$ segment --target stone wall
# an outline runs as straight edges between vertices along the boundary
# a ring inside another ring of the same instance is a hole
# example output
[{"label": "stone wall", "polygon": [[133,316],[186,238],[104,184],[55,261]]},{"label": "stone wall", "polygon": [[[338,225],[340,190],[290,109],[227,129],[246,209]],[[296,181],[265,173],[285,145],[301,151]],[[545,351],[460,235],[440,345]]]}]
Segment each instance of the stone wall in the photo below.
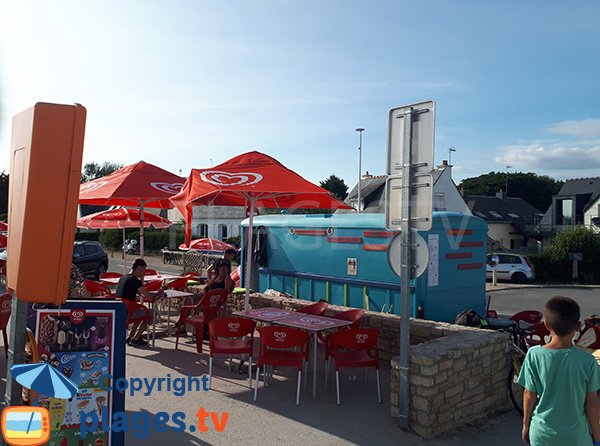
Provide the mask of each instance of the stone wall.
[{"label": "stone wall", "polygon": [[[510,365],[508,350],[508,334],[419,319],[411,319],[410,401],[410,430],[427,439],[462,425],[486,418],[488,414],[507,409],[511,406],[506,384]],[[391,360],[391,416],[397,418],[399,414],[399,335],[401,318],[396,315],[366,311],[360,326],[380,329],[379,346],[381,360]],[[281,295],[268,295],[253,293],[250,297],[251,308],[274,307],[293,310],[314,303]],[[225,313],[243,309],[244,295],[238,295],[228,300]],[[326,317],[349,309],[345,307],[329,305]]]}]

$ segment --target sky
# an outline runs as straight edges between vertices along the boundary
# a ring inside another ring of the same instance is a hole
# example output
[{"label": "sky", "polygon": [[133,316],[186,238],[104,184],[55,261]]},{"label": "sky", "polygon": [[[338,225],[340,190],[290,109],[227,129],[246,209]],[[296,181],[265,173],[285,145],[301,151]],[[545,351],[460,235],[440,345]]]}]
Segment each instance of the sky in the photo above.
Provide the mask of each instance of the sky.
[{"label": "sky", "polygon": [[288,1],[78,0],[4,2],[0,9],[0,171],[9,171],[11,117],[39,102],[80,103],[87,108],[84,162],[115,162],[127,165],[142,160],[187,177],[191,168],[207,168],[252,149],[267,153],[314,183],[337,174],[352,188],[358,178],[358,127],[363,127],[362,171],[380,175],[386,172],[389,109],[430,99],[436,102],[435,139],[435,164],[447,158],[451,146],[454,181],[494,171],[531,172],[560,179],[600,176],[600,1],[515,0],[383,1],[327,0]]}]

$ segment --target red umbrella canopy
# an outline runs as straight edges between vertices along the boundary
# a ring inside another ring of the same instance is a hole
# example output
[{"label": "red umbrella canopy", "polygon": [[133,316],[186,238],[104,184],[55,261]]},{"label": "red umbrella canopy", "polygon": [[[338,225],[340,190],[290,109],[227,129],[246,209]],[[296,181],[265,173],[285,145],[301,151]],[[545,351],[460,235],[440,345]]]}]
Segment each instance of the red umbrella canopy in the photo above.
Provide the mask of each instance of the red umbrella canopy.
[{"label": "red umbrella canopy", "polygon": [[237,248],[224,242],[215,239],[207,238],[203,238],[199,239],[193,240],[190,243],[189,248],[185,243],[180,245],[180,249],[193,249],[205,251],[219,251],[223,252],[229,249],[233,249],[237,250]]},{"label": "red umbrella canopy", "polygon": [[185,181],[184,179],[167,171],[146,162],[141,161],[137,163],[127,166],[101,178],[80,185],[79,204],[127,206],[139,206],[143,203],[144,207],[151,208],[169,208],[173,207],[168,198],[180,191]]},{"label": "red umbrella canopy", "polygon": [[[104,211],[88,215],[77,220],[77,226],[81,228],[94,229],[111,229],[140,228],[140,213],[139,209],[120,208],[118,209]],[[168,227],[173,223],[159,216],[148,212],[144,212],[143,219],[144,227],[152,226],[158,229]]]},{"label": "red umbrella canopy", "polygon": [[210,169],[193,169],[182,190],[170,199],[182,213],[186,221],[186,242],[191,238],[192,205],[202,205],[248,206],[252,200],[255,206],[266,208],[281,208],[352,209],[347,204],[337,199],[328,191],[306,180],[270,156],[256,151],[252,151],[238,156]]},{"label": "red umbrella canopy", "polygon": [[0,220],[0,231],[4,232],[8,231],[8,224],[4,222],[1,222]]}]

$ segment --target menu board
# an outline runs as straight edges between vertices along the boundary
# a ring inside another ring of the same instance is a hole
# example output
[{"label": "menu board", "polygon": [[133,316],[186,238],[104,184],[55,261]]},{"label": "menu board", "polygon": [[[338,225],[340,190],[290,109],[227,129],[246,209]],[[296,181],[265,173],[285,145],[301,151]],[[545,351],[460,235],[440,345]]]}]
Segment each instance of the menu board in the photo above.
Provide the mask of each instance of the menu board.
[{"label": "menu board", "polygon": [[115,314],[114,310],[71,309],[65,310],[50,309],[37,311],[37,338],[41,359],[57,369],[74,382],[79,388],[77,395],[69,400],[52,398],[41,395],[39,401],[41,405],[49,409],[50,414],[51,434],[48,446],[110,446],[110,433],[99,430],[88,434],[85,439],[80,437],[80,412],[89,413],[93,411],[100,421],[103,415],[108,415],[108,421],[112,418],[112,393],[102,389],[110,386],[108,382],[101,383],[101,379],[107,380],[106,375],[113,373],[114,330]]}]

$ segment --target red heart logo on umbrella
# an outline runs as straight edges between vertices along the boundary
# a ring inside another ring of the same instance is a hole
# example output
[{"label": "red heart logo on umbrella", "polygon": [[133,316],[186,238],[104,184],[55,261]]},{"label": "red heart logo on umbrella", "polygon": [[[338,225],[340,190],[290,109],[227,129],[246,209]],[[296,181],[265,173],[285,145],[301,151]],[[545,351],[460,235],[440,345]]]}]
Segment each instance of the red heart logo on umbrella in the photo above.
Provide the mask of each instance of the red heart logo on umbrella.
[{"label": "red heart logo on umbrella", "polygon": [[284,332],[274,332],[274,335],[277,341],[281,341],[285,340],[286,337],[286,333]]},{"label": "red heart logo on umbrella", "polygon": [[149,184],[152,185],[150,186],[162,192],[164,192],[170,194],[174,194],[180,191],[183,186],[183,183],[175,183],[157,182],[153,182]]},{"label": "red heart logo on umbrella", "polygon": [[200,173],[201,180],[217,186],[224,186],[251,185],[260,182],[263,178],[261,174],[249,172],[231,173],[219,171],[207,171]]},{"label": "red heart logo on umbrella", "polygon": [[84,192],[88,193],[98,189],[102,187],[108,183],[105,181],[100,181],[98,182],[92,182],[81,185],[80,190],[80,192]]}]

